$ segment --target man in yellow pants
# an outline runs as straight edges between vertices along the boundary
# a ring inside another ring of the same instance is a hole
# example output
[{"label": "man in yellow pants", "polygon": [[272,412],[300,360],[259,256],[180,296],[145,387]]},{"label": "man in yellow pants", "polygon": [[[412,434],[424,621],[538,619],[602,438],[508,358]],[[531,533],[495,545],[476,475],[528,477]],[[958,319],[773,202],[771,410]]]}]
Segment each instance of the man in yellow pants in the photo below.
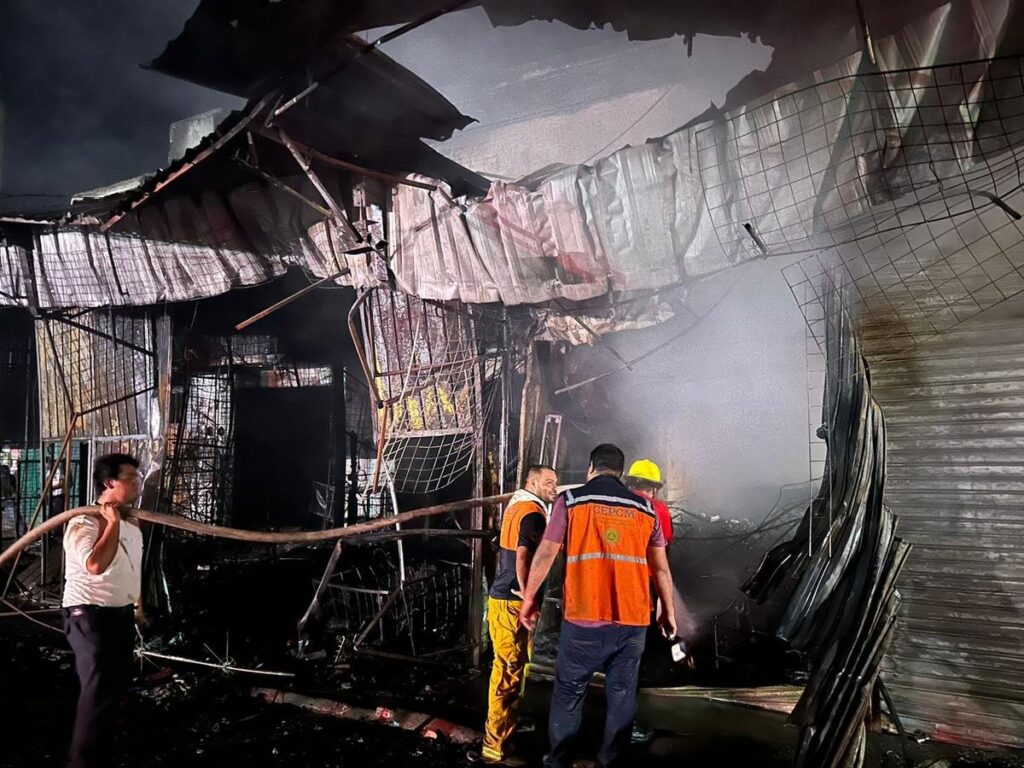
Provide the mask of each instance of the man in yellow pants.
[{"label": "man in yellow pants", "polygon": [[534,553],[542,538],[546,525],[549,506],[557,496],[557,476],[552,467],[536,465],[529,468],[524,488],[514,494],[503,514],[500,537],[500,547],[495,575],[488,599],[489,631],[494,653],[494,659],[490,681],[488,714],[482,753],[483,763],[522,766],[522,761],[510,754],[510,740],[517,727],[517,713],[532,644],[532,633],[519,623],[522,588],[525,584]]}]

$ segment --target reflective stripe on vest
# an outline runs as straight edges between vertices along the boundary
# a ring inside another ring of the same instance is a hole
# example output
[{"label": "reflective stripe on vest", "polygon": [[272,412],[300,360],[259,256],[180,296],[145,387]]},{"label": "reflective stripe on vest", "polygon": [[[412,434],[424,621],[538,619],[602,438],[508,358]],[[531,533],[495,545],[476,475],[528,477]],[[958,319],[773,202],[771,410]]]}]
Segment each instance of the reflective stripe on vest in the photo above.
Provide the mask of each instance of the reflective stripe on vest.
[{"label": "reflective stripe on vest", "polygon": [[649,503],[630,492],[616,481],[598,479],[575,492],[566,492],[567,521],[565,545],[565,578],[563,598],[564,618],[569,621],[596,621],[643,627],[649,622],[650,594],[647,550],[657,519]]},{"label": "reflective stripe on vest", "polygon": [[632,506],[648,514],[654,514],[651,506],[649,502],[639,502],[625,498],[591,494],[589,495],[572,499],[568,504],[575,505],[589,502],[602,503],[606,503],[614,505],[627,505]]},{"label": "reflective stripe on vest", "polygon": [[592,552],[567,557],[567,564],[590,560],[601,559],[605,559],[613,561],[647,565],[647,559],[644,557],[636,557],[618,554],[601,552]]}]

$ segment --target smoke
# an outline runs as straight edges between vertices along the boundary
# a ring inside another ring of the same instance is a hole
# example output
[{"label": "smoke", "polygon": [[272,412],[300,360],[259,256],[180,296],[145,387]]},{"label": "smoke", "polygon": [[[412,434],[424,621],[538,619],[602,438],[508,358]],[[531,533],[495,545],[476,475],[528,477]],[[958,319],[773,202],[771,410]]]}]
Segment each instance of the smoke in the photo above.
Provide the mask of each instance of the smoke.
[{"label": "smoke", "polygon": [[687,606],[678,588],[673,588],[674,613],[677,625],[677,635],[688,641],[692,641],[698,633],[698,626],[695,614]]},{"label": "smoke", "polygon": [[[659,463],[666,483],[661,496],[671,503],[710,515],[760,521],[776,502],[781,486],[807,482],[809,471],[809,411],[804,320],[777,266],[771,262],[755,262],[733,270],[697,287],[685,300],[703,319],[681,338],[633,366],[580,391],[585,410],[600,427],[600,438],[618,443],[627,454],[627,462],[642,457]],[[680,333],[682,319],[640,331],[622,332],[608,340],[628,360]],[[598,346],[571,352],[574,359],[587,358],[586,371],[608,370],[618,365],[610,353]],[[578,370],[572,376],[584,378]]]}]

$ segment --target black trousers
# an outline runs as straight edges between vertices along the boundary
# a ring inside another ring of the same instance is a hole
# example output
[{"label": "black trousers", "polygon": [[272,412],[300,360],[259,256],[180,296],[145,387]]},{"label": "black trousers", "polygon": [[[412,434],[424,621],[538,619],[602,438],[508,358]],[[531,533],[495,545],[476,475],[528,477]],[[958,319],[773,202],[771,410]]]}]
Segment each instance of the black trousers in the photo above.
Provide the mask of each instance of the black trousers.
[{"label": "black trousers", "polygon": [[546,768],[564,768],[571,765],[573,746],[582,723],[584,701],[591,678],[595,672],[604,671],[607,709],[604,736],[598,755],[598,764],[605,768],[626,763],[630,737],[636,712],[639,665],[644,648],[647,628],[642,626],[611,625],[599,627],[581,627],[563,620],[555,669],[555,679],[549,714],[549,734],[551,749],[544,762]]},{"label": "black trousers", "polygon": [[69,768],[105,768],[110,765],[112,744],[119,710],[131,679],[135,635],[133,606],[111,608],[87,605],[64,608],[65,632],[74,655],[80,690],[69,756]]}]

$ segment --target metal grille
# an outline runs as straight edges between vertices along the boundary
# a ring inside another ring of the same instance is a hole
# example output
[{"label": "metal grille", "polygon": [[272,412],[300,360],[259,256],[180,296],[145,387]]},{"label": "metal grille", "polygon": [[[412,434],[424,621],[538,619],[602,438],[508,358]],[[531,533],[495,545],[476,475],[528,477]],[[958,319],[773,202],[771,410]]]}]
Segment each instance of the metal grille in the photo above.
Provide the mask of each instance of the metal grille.
[{"label": "metal grille", "polygon": [[209,523],[220,523],[225,510],[229,509],[233,477],[232,469],[233,419],[231,374],[225,371],[190,376],[185,386],[176,392],[172,408],[175,418],[168,441],[167,499],[172,513]]},{"label": "metal grille", "polygon": [[[803,259],[782,271],[817,341],[822,341],[823,296],[840,287],[847,296],[853,313],[859,317],[859,333],[871,347],[871,355],[896,354],[939,335],[1024,290],[1024,225],[995,205],[982,212],[864,240]],[[1016,192],[1006,197],[1006,203],[1024,211],[1024,192]]]},{"label": "metal grille", "polygon": [[[782,271],[819,345],[823,340],[825,296],[842,290],[872,356],[895,355],[941,334],[1024,290],[1024,192],[1021,188],[1021,154],[1024,150],[1024,69],[1020,57],[929,68],[863,75],[822,84],[772,103],[776,112],[789,115],[794,109],[808,130],[777,145],[760,146],[763,153],[746,163],[754,176],[742,180],[751,190],[762,190],[769,181],[776,183],[756,231],[769,252],[808,254]],[[787,175],[801,169],[795,180],[810,184],[804,196],[793,196],[788,178],[778,179],[778,161]],[[820,96],[828,93],[847,108],[832,112]],[[757,192],[738,213],[753,214]],[[733,219],[729,237],[737,235],[738,220]],[[772,220],[790,223],[773,229]],[[801,150],[809,139],[811,152]]]},{"label": "metal grille", "polygon": [[344,636],[361,638],[359,644],[381,647],[404,647],[413,655],[427,646],[444,645],[463,634],[467,605],[465,565],[445,565],[401,583],[393,583],[397,575],[394,571],[338,574],[329,586],[327,601],[331,618],[328,626]]},{"label": "metal grille", "polygon": [[484,419],[482,381],[488,356],[477,349],[477,325],[467,307],[455,308],[426,301],[394,291],[379,289],[371,292],[362,307],[364,334],[378,395],[384,406],[377,414],[377,435],[384,434],[381,455],[399,492],[429,493],[448,486],[469,470],[479,455]]},{"label": "metal grille", "polygon": [[141,436],[149,433],[150,415],[156,400],[156,343],[153,322],[147,317],[134,317],[99,311],[50,315],[36,324],[43,439],[60,441],[68,431],[72,416],[77,413],[83,418],[74,435],[85,437]]},{"label": "metal grille", "polygon": [[[0,540],[13,539],[23,534],[25,530],[26,517],[23,507],[21,477],[27,474],[31,465],[26,460],[27,451],[20,447],[8,446],[0,446]],[[34,490],[34,498],[24,500],[33,504],[38,500],[39,486],[37,481]]]}]

